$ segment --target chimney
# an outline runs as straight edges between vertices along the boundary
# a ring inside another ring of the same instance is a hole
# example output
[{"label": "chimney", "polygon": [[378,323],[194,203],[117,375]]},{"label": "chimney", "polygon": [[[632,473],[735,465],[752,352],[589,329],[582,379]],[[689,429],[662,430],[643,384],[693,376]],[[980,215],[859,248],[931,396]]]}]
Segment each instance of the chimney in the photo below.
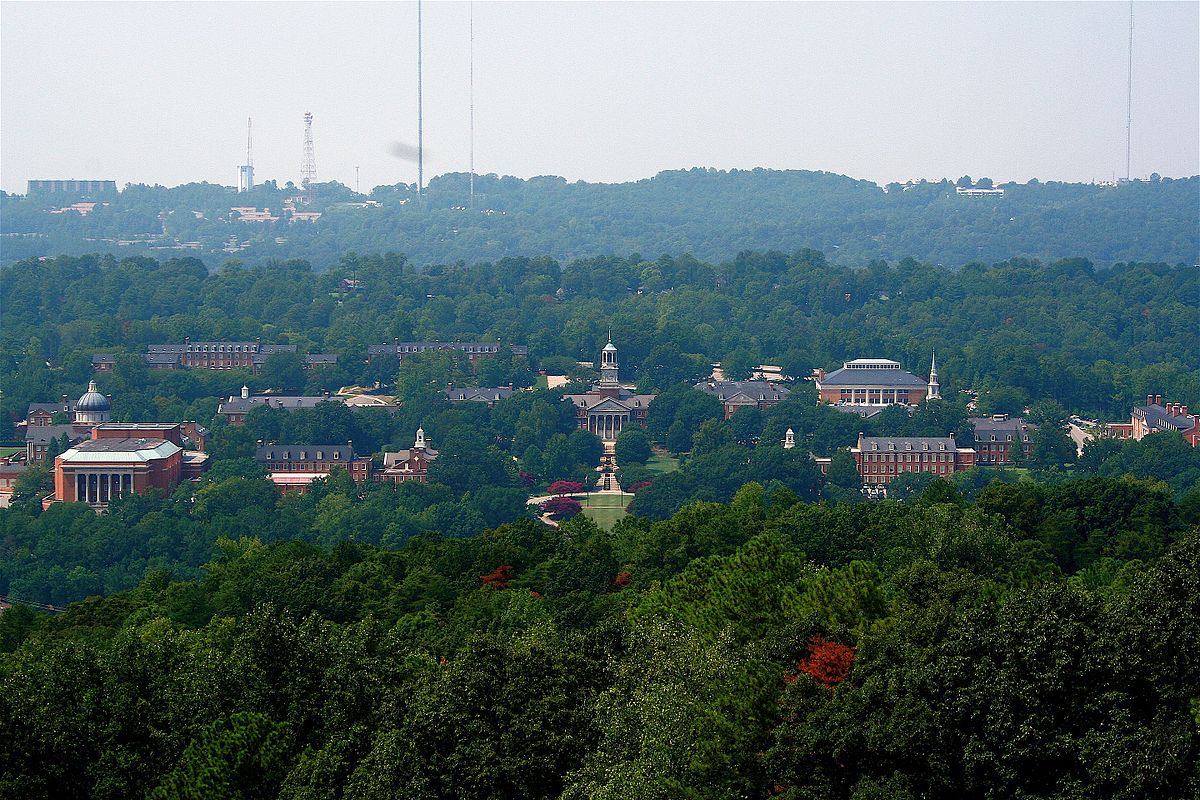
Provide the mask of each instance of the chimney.
[{"label": "chimney", "polygon": [[1154,397],[1153,394],[1149,394],[1148,396],[1147,394],[1147,399],[1146,403],[1149,407],[1149,405],[1153,405],[1154,401]]},{"label": "chimney", "polygon": [[1161,406],[1163,402],[1162,397],[1163,396],[1155,394],[1157,395],[1153,396],[1155,397],[1155,402],[1154,404]]},{"label": "chimney", "polygon": [[952,442],[955,438],[955,435],[953,431],[952,430],[949,434],[949,438],[950,438]]},{"label": "chimney", "polygon": [[1181,406],[1181,412],[1180,412],[1182,416],[1189,416],[1189,410],[1187,404]]},{"label": "chimney", "polygon": [[862,450],[864,434],[861,430],[858,435],[857,448],[858,450]]}]

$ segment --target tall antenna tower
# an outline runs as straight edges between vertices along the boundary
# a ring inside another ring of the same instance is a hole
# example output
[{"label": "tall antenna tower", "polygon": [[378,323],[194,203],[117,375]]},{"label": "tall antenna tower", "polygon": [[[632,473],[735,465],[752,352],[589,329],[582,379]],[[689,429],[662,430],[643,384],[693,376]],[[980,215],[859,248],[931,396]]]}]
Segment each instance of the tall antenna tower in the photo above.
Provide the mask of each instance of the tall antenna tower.
[{"label": "tall antenna tower", "polygon": [[312,203],[316,171],[315,152],[312,131],[313,114],[307,111],[304,116],[305,129],[304,136],[303,158],[301,172],[302,178],[301,185],[305,203]]},{"label": "tall antenna tower", "polygon": [[475,175],[474,150],[474,112],[473,83],[474,69],[473,46],[474,41],[473,32],[473,2],[469,2],[469,110],[470,130],[469,167],[470,171],[469,178],[469,208],[474,209],[475,201],[474,183]]},{"label": "tall antenna tower", "polygon": [[1131,130],[1132,108],[1132,54],[1134,27],[1133,0],[1129,2],[1129,32],[1128,55],[1127,98],[1127,137],[1126,160],[1126,183],[1131,179]]},{"label": "tall antenna tower", "polygon": [[252,150],[252,119],[248,117],[247,128],[247,155],[245,164],[239,167],[239,177],[238,190],[240,193],[252,191],[254,184]]},{"label": "tall antenna tower", "polygon": [[422,41],[422,2],[418,0],[417,6],[418,14],[418,41],[417,46],[418,64],[418,173],[417,196],[421,196],[423,188],[423,115],[422,80],[423,64]]}]

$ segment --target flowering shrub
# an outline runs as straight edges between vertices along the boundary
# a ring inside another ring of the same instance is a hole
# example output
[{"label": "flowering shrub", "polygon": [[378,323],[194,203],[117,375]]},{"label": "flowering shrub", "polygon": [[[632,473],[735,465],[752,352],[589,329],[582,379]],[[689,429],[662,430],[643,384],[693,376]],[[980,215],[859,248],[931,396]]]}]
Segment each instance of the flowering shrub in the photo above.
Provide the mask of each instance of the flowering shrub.
[{"label": "flowering shrub", "polygon": [[573,498],[560,496],[552,498],[544,502],[539,506],[542,512],[549,515],[553,518],[558,520],[570,518],[581,512],[582,508],[581,504]]}]

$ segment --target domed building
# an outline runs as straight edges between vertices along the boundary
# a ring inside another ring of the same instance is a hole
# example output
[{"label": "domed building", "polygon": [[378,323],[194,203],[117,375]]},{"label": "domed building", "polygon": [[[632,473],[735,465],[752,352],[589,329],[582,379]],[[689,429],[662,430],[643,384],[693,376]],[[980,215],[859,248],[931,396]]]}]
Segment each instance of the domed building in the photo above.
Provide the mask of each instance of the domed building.
[{"label": "domed building", "polygon": [[89,382],[88,389],[75,404],[73,423],[77,425],[94,425],[109,422],[111,418],[111,403],[109,398],[99,392],[95,380]]}]

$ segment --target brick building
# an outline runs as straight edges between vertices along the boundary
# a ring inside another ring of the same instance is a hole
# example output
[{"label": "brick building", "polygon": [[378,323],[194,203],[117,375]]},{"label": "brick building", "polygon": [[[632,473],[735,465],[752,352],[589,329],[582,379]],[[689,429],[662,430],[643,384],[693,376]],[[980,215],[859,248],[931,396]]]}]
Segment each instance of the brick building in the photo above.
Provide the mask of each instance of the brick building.
[{"label": "brick building", "polygon": [[647,412],[656,395],[637,394],[621,386],[618,380],[617,349],[610,340],[601,352],[601,379],[592,390],[586,393],[563,395],[563,401],[571,402],[575,408],[578,427],[593,433],[605,441],[615,441],[622,430],[631,425],[644,426]]},{"label": "brick building", "polygon": [[768,409],[787,397],[791,393],[788,389],[771,382],[759,380],[741,381],[717,381],[709,380],[695,384],[695,389],[718,398],[723,403],[725,420],[731,418],[738,409],[748,407],[763,410]]},{"label": "brick building", "polygon": [[907,473],[930,473],[942,477],[946,477],[974,466],[976,462],[976,451],[972,448],[958,447],[952,433],[947,437],[866,437],[860,432],[857,445],[850,450],[856,461],[864,488],[885,488],[896,475]]},{"label": "brick building", "polygon": [[342,445],[324,444],[265,444],[260,442],[256,450],[255,459],[268,473],[268,478],[285,494],[307,492],[312,481],[326,477],[336,468],[344,468],[357,483],[361,484],[371,477],[371,458],[356,456],[351,442]]},{"label": "brick building", "polygon": [[816,371],[814,377],[819,402],[862,407],[882,407],[896,404],[915,406],[927,399],[941,399],[934,356],[928,380],[922,379],[902,369],[900,363],[886,359],[866,358],[844,362],[842,367],[827,373],[822,368]]},{"label": "brick building", "polygon": [[514,388],[510,387],[486,387],[448,388],[445,393],[449,402],[478,402],[485,403],[488,408],[493,408],[498,401],[509,397],[513,394]]},{"label": "brick building", "polygon": [[376,476],[381,480],[399,484],[408,481],[427,482],[427,474],[430,463],[438,458],[438,452],[430,447],[423,430],[418,428],[414,444],[410,449],[393,452],[385,452],[383,461],[384,469]]},{"label": "brick building", "polygon": [[230,425],[240,426],[244,423],[246,415],[255,407],[267,407],[290,411],[315,408],[319,403],[326,402],[345,403],[344,397],[327,393],[317,396],[271,395],[252,396],[247,386],[242,386],[239,396],[230,396],[218,405],[218,414],[224,417]]},{"label": "brick building", "polygon": [[[402,362],[404,358],[416,354],[443,351],[459,351],[465,353],[472,364],[481,358],[497,355],[501,350],[500,342],[402,342],[397,339],[391,344],[369,345],[367,353],[368,363],[377,357],[393,355]],[[528,356],[528,347],[521,345],[512,345],[509,349],[514,356]]]},{"label": "brick building", "polygon": [[177,445],[162,438],[121,438],[89,439],[74,446],[55,458],[55,494],[44,503],[61,502],[85,502],[97,509],[105,508],[110,500],[132,492],[141,493],[152,487],[168,493],[183,479],[183,449]]},{"label": "brick building", "polygon": [[[92,429],[95,425],[107,422],[111,419],[111,399],[98,391],[97,384],[94,380],[89,382],[88,389],[77,401],[71,403],[64,397],[59,404],[31,404],[25,431],[26,459],[27,464],[38,464],[46,462],[49,451],[53,443],[61,443],[65,435],[68,444],[72,445],[90,438]],[[48,424],[54,414],[70,406],[71,423],[67,424]]]},{"label": "brick building", "polygon": [[54,459],[55,494],[43,501],[44,507],[54,502],[86,502],[101,511],[111,500],[132,492],[139,493],[151,488],[169,492],[182,481],[199,479],[209,466],[208,455],[198,450],[184,449],[195,444],[187,435],[188,429],[204,431],[193,423],[104,423],[93,426],[88,439],[77,443]]},{"label": "brick building", "polygon": [[1200,446],[1200,415],[1191,414],[1187,405],[1170,402],[1164,403],[1161,395],[1147,395],[1147,404],[1134,407],[1131,412],[1130,431],[1129,437],[1139,441],[1146,436],[1155,433],[1172,431],[1180,433],[1192,447]]},{"label": "brick building", "polygon": [[62,395],[60,402],[56,403],[31,403],[28,407],[25,422],[28,427],[37,427],[50,425],[53,418],[56,414],[65,414],[69,420],[75,411],[75,403],[69,399],[69,395]]},{"label": "brick building", "polygon": [[1027,422],[1021,418],[1011,418],[1006,414],[997,414],[990,417],[968,419],[974,429],[974,440],[977,464],[988,466],[1014,464],[1012,456],[1016,446],[1020,446],[1026,459],[1032,452],[1031,433],[1039,428],[1035,423]]}]

